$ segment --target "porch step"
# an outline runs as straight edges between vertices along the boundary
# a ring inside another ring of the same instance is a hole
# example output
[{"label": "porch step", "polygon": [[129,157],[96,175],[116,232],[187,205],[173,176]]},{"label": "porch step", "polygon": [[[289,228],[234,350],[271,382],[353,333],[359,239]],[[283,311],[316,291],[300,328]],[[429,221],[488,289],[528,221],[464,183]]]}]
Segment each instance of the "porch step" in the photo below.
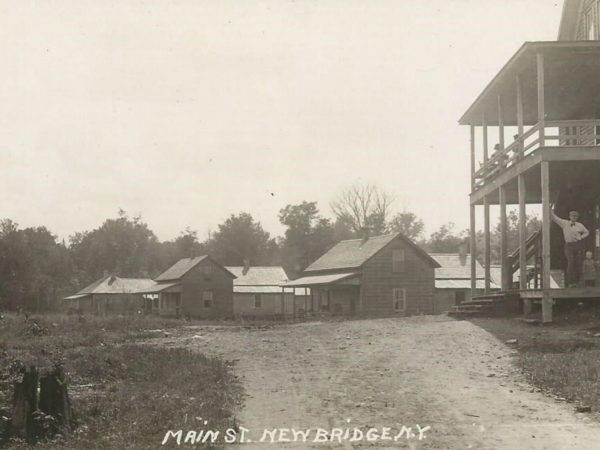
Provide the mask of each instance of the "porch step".
[{"label": "porch step", "polygon": [[512,314],[520,311],[521,305],[521,300],[518,293],[510,292],[502,292],[498,293],[493,293],[477,296],[463,302],[459,305],[453,306],[447,314],[457,318],[464,317],[471,317],[502,316]]}]

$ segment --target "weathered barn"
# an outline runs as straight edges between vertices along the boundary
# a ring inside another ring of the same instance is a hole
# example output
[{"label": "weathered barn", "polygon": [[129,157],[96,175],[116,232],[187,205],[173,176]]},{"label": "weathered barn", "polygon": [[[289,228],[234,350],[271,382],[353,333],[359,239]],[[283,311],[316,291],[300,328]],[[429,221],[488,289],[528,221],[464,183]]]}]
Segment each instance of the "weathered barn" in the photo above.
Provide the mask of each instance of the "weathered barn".
[{"label": "weathered barn", "polygon": [[[435,269],[434,313],[438,314],[446,312],[450,310],[452,306],[455,306],[471,298],[471,258],[469,254],[451,253],[430,253],[430,256],[437,261],[440,267]],[[476,288],[475,293],[479,294],[483,293],[485,288],[484,269],[478,261],[475,261],[476,269]],[[499,287],[492,283],[492,289],[499,289]]]},{"label": "weathered barn", "polygon": [[434,290],[434,269],[440,265],[418,246],[401,234],[390,234],[367,238],[341,241],[307,268],[300,278],[287,284],[291,287],[310,287],[312,293],[308,308],[309,312],[339,315],[360,315],[383,316],[423,314],[432,314],[434,310],[433,302]]},{"label": "weathered barn", "polygon": [[107,314],[119,314],[132,313],[143,309],[144,305],[142,296],[137,292],[153,285],[154,281],[150,279],[140,279],[122,278],[114,276],[105,276],[73,295],[67,297],[63,299],[64,309],[84,313]]},{"label": "weathered barn", "polygon": [[198,257],[182,259],[157,277],[153,285],[138,292],[148,297],[151,310],[159,315],[172,316],[186,316],[200,318],[233,318],[233,283],[234,275],[208,255],[198,256]]}]

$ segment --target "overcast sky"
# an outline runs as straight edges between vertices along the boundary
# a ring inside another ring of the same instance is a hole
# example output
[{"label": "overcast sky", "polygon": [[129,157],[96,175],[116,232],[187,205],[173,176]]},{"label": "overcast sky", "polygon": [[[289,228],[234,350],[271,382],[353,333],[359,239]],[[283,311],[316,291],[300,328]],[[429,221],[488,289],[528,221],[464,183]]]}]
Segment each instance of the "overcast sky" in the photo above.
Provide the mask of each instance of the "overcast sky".
[{"label": "overcast sky", "polygon": [[276,215],[285,204],[316,200],[324,214],[330,215],[329,203],[341,190],[357,180],[376,184],[396,195],[395,210],[411,210],[425,221],[428,234],[449,220],[462,229],[468,227],[469,156],[468,131],[456,121],[505,62],[525,40],[556,40],[563,1],[539,0],[254,1],[78,0],[42,1],[0,0],[0,217],[11,218],[22,226],[45,225],[60,237],[95,228],[122,208],[132,215],[140,214],[161,240],[172,239],[188,226],[198,231],[201,239],[232,213],[247,211],[275,236],[283,232]]}]

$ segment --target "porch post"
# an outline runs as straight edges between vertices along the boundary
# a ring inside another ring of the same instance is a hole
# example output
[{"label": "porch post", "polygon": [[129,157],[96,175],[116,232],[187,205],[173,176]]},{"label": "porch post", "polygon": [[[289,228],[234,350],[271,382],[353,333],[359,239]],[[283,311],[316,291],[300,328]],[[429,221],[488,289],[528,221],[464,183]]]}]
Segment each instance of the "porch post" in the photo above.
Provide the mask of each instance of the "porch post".
[{"label": "porch post", "polygon": [[537,85],[538,115],[540,146],[542,148],[545,144],[545,110],[544,87],[544,54],[540,52],[536,54],[537,64]]},{"label": "porch post", "polygon": [[519,150],[519,154],[522,155],[524,147],[524,142],[523,144],[522,138],[524,131],[523,106],[522,91],[520,75],[516,75],[516,88],[517,110],[517,122],[518,128]]},{"label": "porch post", "polygon": [[503,119],[502,96],[498,95],[497,99],[498,107],[498,115],[499,137],[499,145],[501,150],[503,150],[505,146],[504,125]]},{"label": "porch post", "polygon": [[[471,270],[471,297],[476,296],[476,280],[477,276],[476,271],[476,234],[475,227],[476,226],[475,219],[475,205],[471,203],[470,208],[470,248]],[[475,128],[472,124],[470,127],[470,148],[471,170],[471,192],[473,192],[475,187]]]},{"label": "porch post", "polygon": [[484,247],[485,281],[485,291],[487,294],[490,290],[491,273],[490,268],[491,259],[490,248],[490,207],[489,200],[486,195],[483,200],[484,202]]},{"label": "porch post", "polygon": [[281,298],[281,313],[283,318],[285,318],[285,289],[282,285]]},{"label": "porch post", "polygon": [[552,300],[549,293],[550,285],[550,224],[551,220],[550,209],[549,174],[549,161],[541,161],[541,180],[542,202],[542,242],[543,286],[542,309],[543,323],[552,322]]},{"label": "porch post", "polygon": [[488,133],[487,122],[485,112],[482,115],[482,120],[483,142],[483,157],[484,163],[487,162],[488,158]]},{"label": "porch post", "polygon": [[512,277],[510,260],[508,262],[507,251],[508,247],[507,238],[507,224],[506,201],[506,188],[504,185],[499,187],[500,224],[500,236],[501,234],[500,252],[501,270],[502,276],[501,287],[502,291],[506,291],[510,289],[511,285],[510,280]]},{"label": "porch post", "polygon": [[[519,289],[523,290],[527,289],[527,271],[526,238],[527,240],[526,231],[526,188],[524,174],[519,174],[518,179],[519,216],[519,272],[520,276],[519,285]],[[524,314],[527,315],[531,313],[531,299],[524,299],[523,305],[524,309]]]}]

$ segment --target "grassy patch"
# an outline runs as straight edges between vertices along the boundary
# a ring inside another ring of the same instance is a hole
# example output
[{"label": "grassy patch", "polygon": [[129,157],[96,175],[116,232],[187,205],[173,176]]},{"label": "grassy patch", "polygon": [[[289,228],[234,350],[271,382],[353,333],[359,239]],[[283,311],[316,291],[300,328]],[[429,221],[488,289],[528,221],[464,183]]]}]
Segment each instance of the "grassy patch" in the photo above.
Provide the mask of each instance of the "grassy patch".
[{"label": "grassy patch", "polygon": [[587,315],[573,314],[569,317],[561,316],[555,323],[545,326],[526,323],[519,319],[479,319],[472,321],[504,341],[517,338],[517,344],[513,345],[518,352],[517,362],[531,383],[538,388],[547,393],[574,403],[591,406],[593,411],[600,412],[600,336],[595,336],[600,323],[594,314]]},{"label": "grassy patch", "polygon": [[43,448],[116,448],[158,448],[167,430],[188,429],[200,429],[203,425],[195,418],[200,417],[209,420],[208,428],[222,430],[234,425],[234,413],[241,401],[241,388],[227,362],[192,352],[186,349],[135,344],[134,339],[146,330],[171,328],[182,325],[182,321],[154,318],[89,317],[82,321],[74,316],[35,318],[37,325],[21,316],[6,318],[0,322],[0,416],[9,416],[13,381],[20,365],[33,363],[42,368],[48,367],[55,362],[62,362],[68,373],[71,399],[79,426],[74,434],[63,442],[46,442]]}]

